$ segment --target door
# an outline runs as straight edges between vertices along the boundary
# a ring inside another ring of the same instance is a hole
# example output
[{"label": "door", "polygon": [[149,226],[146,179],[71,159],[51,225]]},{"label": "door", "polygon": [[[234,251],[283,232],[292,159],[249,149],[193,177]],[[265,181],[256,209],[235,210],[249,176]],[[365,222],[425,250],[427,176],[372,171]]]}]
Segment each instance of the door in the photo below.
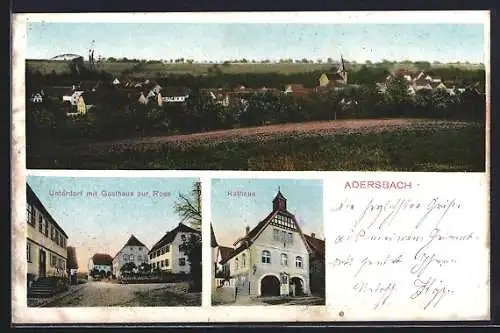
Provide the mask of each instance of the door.
[{"label": "door", "polygon": [[40,249],[39,254],[39,277],[45,277],[46,275],[46,253],[45,251]]},{"label": "door", "polygon": [[270,275],[264,277],[261,281],[261,296],[280,296],[280,282],[278,278],[274,276]]}]

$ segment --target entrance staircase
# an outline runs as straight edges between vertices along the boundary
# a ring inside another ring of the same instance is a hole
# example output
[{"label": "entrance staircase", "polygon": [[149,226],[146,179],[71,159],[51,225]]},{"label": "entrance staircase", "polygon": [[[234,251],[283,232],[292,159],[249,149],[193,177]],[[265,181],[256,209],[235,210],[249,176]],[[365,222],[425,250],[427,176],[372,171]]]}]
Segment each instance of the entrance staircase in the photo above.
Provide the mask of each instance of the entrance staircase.
[{"label": "entrance staircase", "polygon": [[56,292],[56,288],[52,280],[46,277],[41,277],[37,279],[37,280],[33,282],[31,286],[28,290],[28,297],[39,298],[49,297],[53,296]]}]

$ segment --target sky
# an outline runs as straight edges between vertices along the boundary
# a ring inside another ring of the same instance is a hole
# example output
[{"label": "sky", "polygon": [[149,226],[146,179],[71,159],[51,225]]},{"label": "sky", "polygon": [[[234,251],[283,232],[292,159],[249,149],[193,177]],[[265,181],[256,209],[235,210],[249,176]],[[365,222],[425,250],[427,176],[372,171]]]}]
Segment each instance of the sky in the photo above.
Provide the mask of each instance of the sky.
[{"label": "sky", "polygon": [[[79,272],[87,272],[88,260],[95,253],[106,253],[114,257],[127,241],[132,233],[150,249],[164,234],[177,226],[180,221],[179,217],[174,213],[173,207],[179,193],[189,193],[196,179],[190,178],[109,178],[28,176],[27,182],[51,215],[63,229],[69,237],[67,245],[76,247]],[[140,191],[149,193],[150,197],[139,197],[134,193],[134,197],[105,197],[101,195],[94,197],[85,195],[87,191],[96,191],[100,194],[102,190],[112,192],[117,191],[134,192]],[[60,190],[73,191],[77,192],[83,190],[84,196],[78,197],[64,197],[51,195],[51,192]],[[158,197],[152,197],[153,191],[158,191],[170,194],[170,196]]]},{"label": "sky", "polygon": [[49,59],[60,54],[73,53],[87,57],[89,47],[94,39],[95,56],[163,60],[182,58],[198,61],[220,61],[232,59],[276,59],[285,58],[300,59],[304,58],[325,60],[330,57],[337,61],[341,55],[347,60],[361,62],[368,60],[375,62],[384,59],[395,61],[407,60],[418,61],[463,62],[467,61],[475,63],[484,62],[484,26],[480,24],[461,24],[451,23],[429,24],[318,24],[287,23],[98,23],[29,22],[27,36],[27,59]]},{"label": "sky", "polygon": [[[278,191],[278,187],[287,200],[287,210],[295,216],[303,232],[307,234],[315,233],[317,237],[324,238],[323,227],[323,193],[321,180],[271,179],[212,179],[211,200],[211,221],[218,244],[231,247],[238,238],[244,235],[247,224],[252,229],[272,211],[272,202]],[[254,196],[228,196],[229,191],[233,192],[238,191],[254,193]]]}]

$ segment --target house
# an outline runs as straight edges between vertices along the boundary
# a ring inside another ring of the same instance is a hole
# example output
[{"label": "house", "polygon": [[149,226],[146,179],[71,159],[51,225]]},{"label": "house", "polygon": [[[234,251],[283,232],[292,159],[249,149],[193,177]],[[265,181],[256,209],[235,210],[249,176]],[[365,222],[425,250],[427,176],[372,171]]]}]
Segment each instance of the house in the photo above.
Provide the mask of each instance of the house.
[{"label": "house", "polygon": [[190,263],[182,248],[184,242],[188,241],[191,234],[201,236],[201,232],[190,227],[180,222],[177,227],[167,233],[156,243],[153,246],[149,252],[149,261],[153,270],[159,269],[177,274],[182,273],[190,274]]},{"label": "house", "polygon": [[132,234],[125,244],[115,256],[112,261],[112,272],[115,277],[120,278],[122,273],[121,269],[125,264],[129,263],[133,263],[137,267],[141,266],[144,263],[148,264],[149,260],[148,255],[149,249]]},{"label": "house", "polygon": [[26,258],[27,264],[28,286],[36,280],[40,280],[46,277],[54,276],[67,277],[67,270],[66,272],[68,254],[67,249],[67,244],[68,236],[60,225],[50,214],[30,186],[26,183],[26,193],[27,197],[26,214],[27,223],[26,238]]},{"label": "house", "polygon": [[39,104],[43,102],[43,90],[42,90],[39,92],[33,93],[30,98],[30,102],[34,103],[35,104]]},{"label": "house", "polygon": [[315,233],[311,233],[310,235],[304,234],[306,240],[308,244],[312,251],[309,258],[309,263],[310,285],[311,293],[324,297],[325,293],[325,240],[320,239],[316,237]]},{"label": "house", "polygon": [[284,88],[283,92],[285,95],[302,96],[308,96],[314,93],[314,89],[305,88],[302,84],[286,84]]},{"label": "house", "polygon": [[245,235],[239,239],[233,244],[234,248],[228,256],[221,261],[221,265],[228,265],[230,284],[236,288],[236,295],[253,297],[266,296],[282,296],[310,294],[309,283],[309,256],[310,248],[293,214],[287,210],[287,200],[279,190],[272,202],[272,211],[252,229],[248,225],[245,230]]},{"label": "house", "polygon": [[180,87],[170,86],[163,89],[162,90],[162,101],[165,103],[183,103],[185,102],[187,98],[189,98],[190,91],[189,89],[185,87]]},{"label": "house", "polygon": [[101,253],[95,253],[89,260],[88,268],[89,276],[90,278],[90,274],[93,270],[97,270],[100,274],[108,277],[112,275],[112,265],[113,259],[109,254]]},{"label": "house", "polygon": [[336,71],[333,71],[322,73],[319,79],[319,87],[325,88],[330,87],[347,84],[348,80],[347,71],[344,62],[343,58],[341,56],[341,61]]}]

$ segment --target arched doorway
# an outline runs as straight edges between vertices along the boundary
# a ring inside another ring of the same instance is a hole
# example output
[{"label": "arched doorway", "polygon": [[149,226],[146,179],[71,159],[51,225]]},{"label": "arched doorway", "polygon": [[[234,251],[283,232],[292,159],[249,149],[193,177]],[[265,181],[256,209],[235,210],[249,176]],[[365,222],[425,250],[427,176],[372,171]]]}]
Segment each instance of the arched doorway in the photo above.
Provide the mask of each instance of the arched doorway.
[{"label": "arched doorway", "polygon": [[280,282],[278,278],[274,276],[270,275],[268,275],[261,279],[261,296],[279,296],[280,294]]},{"label": "arched doorway", "polygon": [[295,295],[298,296],[304,295],[304,283],[302,279],[298,277],[292,277],[289,282],[295,286]]}]

